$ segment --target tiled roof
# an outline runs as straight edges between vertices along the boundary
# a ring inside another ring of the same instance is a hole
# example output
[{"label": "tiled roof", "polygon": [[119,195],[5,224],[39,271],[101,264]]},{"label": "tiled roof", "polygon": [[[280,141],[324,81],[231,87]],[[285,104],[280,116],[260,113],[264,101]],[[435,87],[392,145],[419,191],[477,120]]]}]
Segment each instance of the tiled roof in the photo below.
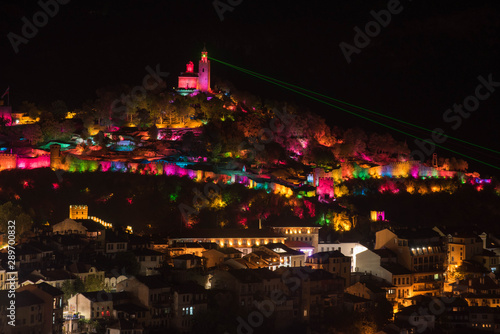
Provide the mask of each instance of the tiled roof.
[{"label": "tiled roof", "polygon": [[35,285],[37,286],[37,287],[47,293],[54,297],[57,296],[63,295],[64,294],[63,291],[48,284],[44,282],[41,283]]},{"label": "tiled roof", "polygon": [[135,279],[147,286],[150,289],[158,289],[170,287],[170,284],[160,276],[159,275],[147,276],[143,276],[137,275],[139,276],[135,276]]}]

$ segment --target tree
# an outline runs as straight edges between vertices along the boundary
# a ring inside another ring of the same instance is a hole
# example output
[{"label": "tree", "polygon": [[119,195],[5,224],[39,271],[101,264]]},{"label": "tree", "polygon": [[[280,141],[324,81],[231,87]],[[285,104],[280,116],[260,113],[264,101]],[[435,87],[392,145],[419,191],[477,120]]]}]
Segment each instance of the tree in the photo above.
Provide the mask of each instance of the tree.
[{"label": "tree", "polygon": [[61,135],[61,130],[60,126],[58,122],[52,119],[47,119],[42,122],[41,126],[41,130],[43,134],[44,140],[48,141],[51,140],[55,140],[60,139]]},{"label": "tree", "polygon": [[365,152],[366,148],[366,144],[367,136],[363,130],[359,128],[355,128],[346,130],[343,136],[343,143],[341,147],[341,155],[352,156]]},{"label": "tree", "polygon": [[51,104],[50,111],[54,117],[57,121],[61,120],[65,118],[68,112],[68,108],[65,102],[61,100],[56,100],[58,101],[55,101]]},{"label": "tree", "polygon": [[29,125],[24,128],[22,132],[24,137],[31,143],[29,144],[35,145],[43,141],[44,137],[41,129],[39,125],[37,124],[33,124],[35,125]]},{"label": "tree", "polygon": [[1,127],[3,131],[5,127],[11,125],[12,120],[8,118],[6,118],[2,116],[0,116],[0,129]]},{"label": "tree", "polygon": [[83,282],[80,278],[78,278],[74,280],[65,280],[61,286],[61,290],[62,290],[64,294],[63,298],[65,302],[73,296],[78,293],[81,293],[85,291],[85,286]]},{"label": "tree", "polygon": [[31,118],[36,120],[39,117],[41,117],[42,111],[33,103],[28,102],[24,100],[19,108],[19,111],[24,114],[29,116]]},{"label": "tree", "polygon": [[8,221],[15,221],[15,229],[16,241],[24,233],[31,230],[33,222],[30,216],[22,210],[21,206],[15,205],[10,201],[5,203],[0,206],[0,230],[7,234],[8,228]]},{"label": "tree", "polygon": [[315,164],[319,166],[327,167],[336,166],[338,163],[331,149],[323,146],[317,146],[315,145],[310,151],[308,155],[309,161],[311,163]]},{"label": "tree", "polygon": [[61,135],[62,139],[67,140],[69,140],[75,131],[75,129],[76,129],[73,121],[71,120],[64,120],[60,125],[61,131]]},{"label": "tree", "polygon": [[96,275],[89,275],[86,280],[84,284],[85,288],[84,288],[86,292],[90,292],[103,290],[104,286],[104,282]]},{"label": "tree", "polygon": [[120,252],[116,254],[115,262],[116,266],[120,269],[122,268],[124,269],[126,274],[131,275],[136,275],[138,274],[140,269],[140,265],[135,256],[132,252]]},{"label": "tree", "polygon": [[158,129],[154,123],[153,124],[148,130],[148,134],[150,138],[150,140],[156,140],[158,137]]}]

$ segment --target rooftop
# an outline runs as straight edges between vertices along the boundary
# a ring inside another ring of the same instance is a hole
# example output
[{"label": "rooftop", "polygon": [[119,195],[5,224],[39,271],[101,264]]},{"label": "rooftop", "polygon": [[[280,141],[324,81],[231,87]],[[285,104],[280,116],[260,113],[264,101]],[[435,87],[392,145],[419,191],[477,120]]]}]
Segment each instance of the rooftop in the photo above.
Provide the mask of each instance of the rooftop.
[{"label": "rooftop", "polygon": [[138,275],[139,276],[135,276],[135,279],[145,285],[150,289],[159,289],[166,288],[170,287],[170,284],[159,275],[148,276],[144,276]]},{"label": "rooftop", "polygon": [[387,270],[394,275],[407,275],[412,273],[412,272],[403,266],[399,264],[395,263],[382,263],[381,266],[382,267]]},{"label": "rooftop", "polygon": [[282,243],[270,243],[266,245],[261,245],[260,247],[266,248],[272,251],[281,255],[288,255],[292,256],[297,255],[304,255],[304,253],[300,251],[295,250],[289,247]]},{"label": "rooftop", "polygon": [[50,284],[43,282],[35,285],[37,286],[37,287],[47,293],[54,297],[57,296],[63,295],[64,294],[63,291],[50,285]]}]

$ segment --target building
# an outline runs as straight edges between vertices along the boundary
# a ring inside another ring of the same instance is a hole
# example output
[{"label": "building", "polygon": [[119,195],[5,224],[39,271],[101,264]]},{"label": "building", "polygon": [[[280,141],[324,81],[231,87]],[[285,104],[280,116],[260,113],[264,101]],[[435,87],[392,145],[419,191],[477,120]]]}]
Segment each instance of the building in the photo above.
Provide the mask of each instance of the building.
[{"label": "building", "polygon": [[346,287],[350,285],[351,269],[351,257],[346,256],[336,249],[335,251],[321,252],[314,254],[306,259],[306,265],[314,269],[322,269],[339,276],[344,278]]},{"label": "building", "polygon": [[230,247],[226,247],[224,248],[216,249],[212,249],[206,250],[202,252],[202,256],[206,259],[206,264],[207,268],[211,268],[220,265],[225,261],[229,259],[241,258],[242,253],[234,248]]},{"label": "building", "polygon": [[302,242],[310,246],[314,247],[314,253],[318,251],[319,235],[319,229],[322,227],[311,224],[307,224],[301,221],[298,221],[294,223],[286,222],[279,223],[275,223],[270,227],[276,234],[285,235],[287,238],[287,242]]},{"label": "building", "polygon": [[352,257],[351,272],[355,272],[359,271],[356,259],[358,254],[367,250],[368,248],[361,244],[357,242],[337,242],[331,243],[319,243],[318,248],[318,252],[331,251],[338,250],[344,255]]},{"label": "building", "polygon": [[194,229],[186,231],[175,237],[169,238],[169,244],[173,246],[180,243],[188,243],[193,242],[198,243],[203,242],[212,243],[216,243],[221,247],[233,247],[244,254],[248,254],[252,252],[252,247],[256,246],[265,245],[271,243],[284,243],[288,237],[274,232],[274,231],[266,229],[213,229]]},{"label": "building", "polygon": [[186,66],[186,71],[180,74],[178,78],[178,85],[177,92],[183,95],[186,95],[195,91],[196,90],[203,92],[211,92],[210,83],[210,60],[208,60],[208,53],[205,47],[201,53],[201,58],[198,64],[198,73],[194,72],[194,64],[190,61]]},{"label": "building", "polygon": [[472,233],[457,233],[453,234],[448,234],[448,264],[453,265],[457,267],[461,265],[463,260],[471,260],[474,256],[482,254],[483,250],[483,240],[478,236]]},{"label": "building", "polygon": [[93,277],[104,284],[105,272],[101,270],[99,270],[95,267],[89,264],[84,263],[80,262],[75,262],[67,267],[67,270],[85,283],[89,277]]},{"label": "building", "polygon": [[496,307],[500,307],[500,286],[497,281],[488,276],[481,276],[483,277],[473,278],[466,280],[467,286],[467,291],[461,295],[467,302],[471,306]]},{"label": "building", "polygon": [[8,298],[8,291],[4,290],[0,292],[0,332],[3,333],[17,334],[36,333],[55,333],[52,326],[53,318],[52,303],[45,299],[38,296],[33,292],[28,290],[16,292],[15,315],[15,326],[8,325],[9,318],[7,318],[8,311],[7,308],[10,304],[10,298]]},{"label": "building", "polygon": [[282,243],[270,243],[268,244],[262,245],[255,247],[252,253],[256,254],[260,254],[263,259],[270,258],[274,259],[269,266],[269,270],[275,270],[280,267],[301,267],[305,265],[306,259],[305,255],[303,252],[292,249],[288,247]]},{"label": "building", "polygon": [[185,255],[180,255],[172,259],[173,264],[174,268],[183,269],[204,268],[205,266],[205,259],[192,254],[183,254]]},{"label": "building", "polygon": [[153,275],[158,273],[157,271],[160,267],[163,261],[164,254],[154,250],[145,248],[140,248],[132,251],[138,262],[140,266],[139,274],[144,275]]},{"label": "building", "polygon": [[441,237],[435,230],[422,228],[413,230],[399,230],[394,232],[388,229],[386,229],[376,232],[376,250],[387,249],[391,250],[397,257],[397,263],[401,265],[411,272],[413,285],[411,295],[420,294],[430,294],[436,296],[442,291],[444,280],[444,273],[447,267],[447,253]]},{"label": "building", "polygon": [[172,288],[170,284],[161,278],[162,277],[157,275],[155,276],[137,276],[129,278],[117,284],[116,290],[130,292],[139,303],[145,306],[149,309],[146,325],[151,329],[157,329],[171,327],[172,309]]},{"label": "building", "polygon": [[88,320],[107,320],[112,319],[114,307],[116,305],[131,301],[131,295],[126,292],[107,292],[102,290],[100,291],[78,293],[68,300],[68,310],[70,314],[79,314]]},{"label": "building", "polygon": [[7,263],[1,263],[0,266],[0,290],[10,290],[11,288],[16,289],[18,288],[18,271],[15,271],[7,270]]},{"label": "building", "polygon": [[16,292],[16,294],[24,291],[28,291],[39,298],[43,300],[43,308],[42,313],[46,318],[42,325],[41,329],[42,333],[48,333],[57,334],[62,332],[64,320],[63,319],[63,297],[64,293],[59,289],[53,287],[46,283],[40,283],[38,284],[32,284],[21,287]]},{"label": "building", "polygon": [[473,260],[478,263],[482,264],[485,268],[494,273],[496,274],[499,263],[499,256],[493,251],[487,249],[483,249],[481,253],[473,256]]},{"label": "building", "polygon": [[54,234],[75,234],[86,235],[87,231],[87,230],[81,223],[77,222],[71,218],[66,218],[66,219],[52,226],[52,230]]},{"label": "building", "polygon": [[77,220],[78,219],[88,219],[88,206],[86,205],[70,205],[69,210],[69,219]]},{"label": "building", "polygon": [[170,257],[174,257],[185,254],[190,254],[195,255],[200,257],[202,256],[205,249],[199,242],[185,242],[181,243],[181,242],[178,243],[176,242],[169,247],[164,249],[167,251]]},{"label": "building", "polygon": [[58,269],[56,270],[35,270],[29,274],[26,278],[20,285],[34,284],[38,284],[44,282],[54,287],[60,289],[65,280],[74,281],[77,277],[69,271],[62,269]]},{"label": "building", "polygon": [[192,282],[192,284],[185,284],[173,287],[173,314],[172,325],[181,333],[189,333],[193,325],[193,318],[197,315],[206,311],[207,309],[207,291],[201,286]]}]

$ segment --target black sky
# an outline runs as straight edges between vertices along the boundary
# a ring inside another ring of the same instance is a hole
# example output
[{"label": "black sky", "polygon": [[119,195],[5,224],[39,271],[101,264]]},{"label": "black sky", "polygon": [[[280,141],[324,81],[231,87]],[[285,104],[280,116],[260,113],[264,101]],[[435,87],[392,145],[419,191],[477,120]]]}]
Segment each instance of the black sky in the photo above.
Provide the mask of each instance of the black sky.
[{"label": "black sky", "polygon": [[[389,1],[274,1],[244,0],[220,20],[211,1],[193,0],[128,0],[122,1],[98,0],[74,0],[60,6],[59,13],[15,54],[7,38],[8,32],[21,33],[23,15],[31,21],[34,14],[41,9],[36,1],[13,0],[0,2],[0,91],[10,85],[13,107],[25,100],[41,103],[62,99],[72,107],[79,107],[84,100],[95,98],[96,88],[123,83],[133,86],[140,84],[146,73],[145,67],[160,64],[160,69],[171,73],[166,82],[175,87],[177,75],[189,60],[197,61],[204,41],[211,56],[265,74],[432,129],[440,126],[448,134],[500,151],[499,128],[500,86],[456,131],[443,121],[444,111],[473,93],[478,83],[477,77],[492,74],[494,81],[500,81],[499,48],[500,3],[496,1],[423,1],[401,1],[402,11],[358,54],[353,54],[351,64],[347,63],[339,47],[340,42],[353,43],[354,27],[364,28],[365,24],[373,19],[369,11],[386,9]],[[396,137],[413,145],[412,139],[301,97],[212,62],[212,76],[232,82],[237,88],[268,98],[294,101],[325,117],[331,125],[360,126],[369,131],[390,132]],[[500,156],[493,153],[485,154],[448,141],[443,145],[500,167]],[[467,159],[473,169],[499,175],[497,170],[483,167]],[[405,131],[410,129],[393,122],[386,122]],[[419,136],[429,136],[421,131],[413,132]],[[438,154],[453,155],[439,149]]]}]

